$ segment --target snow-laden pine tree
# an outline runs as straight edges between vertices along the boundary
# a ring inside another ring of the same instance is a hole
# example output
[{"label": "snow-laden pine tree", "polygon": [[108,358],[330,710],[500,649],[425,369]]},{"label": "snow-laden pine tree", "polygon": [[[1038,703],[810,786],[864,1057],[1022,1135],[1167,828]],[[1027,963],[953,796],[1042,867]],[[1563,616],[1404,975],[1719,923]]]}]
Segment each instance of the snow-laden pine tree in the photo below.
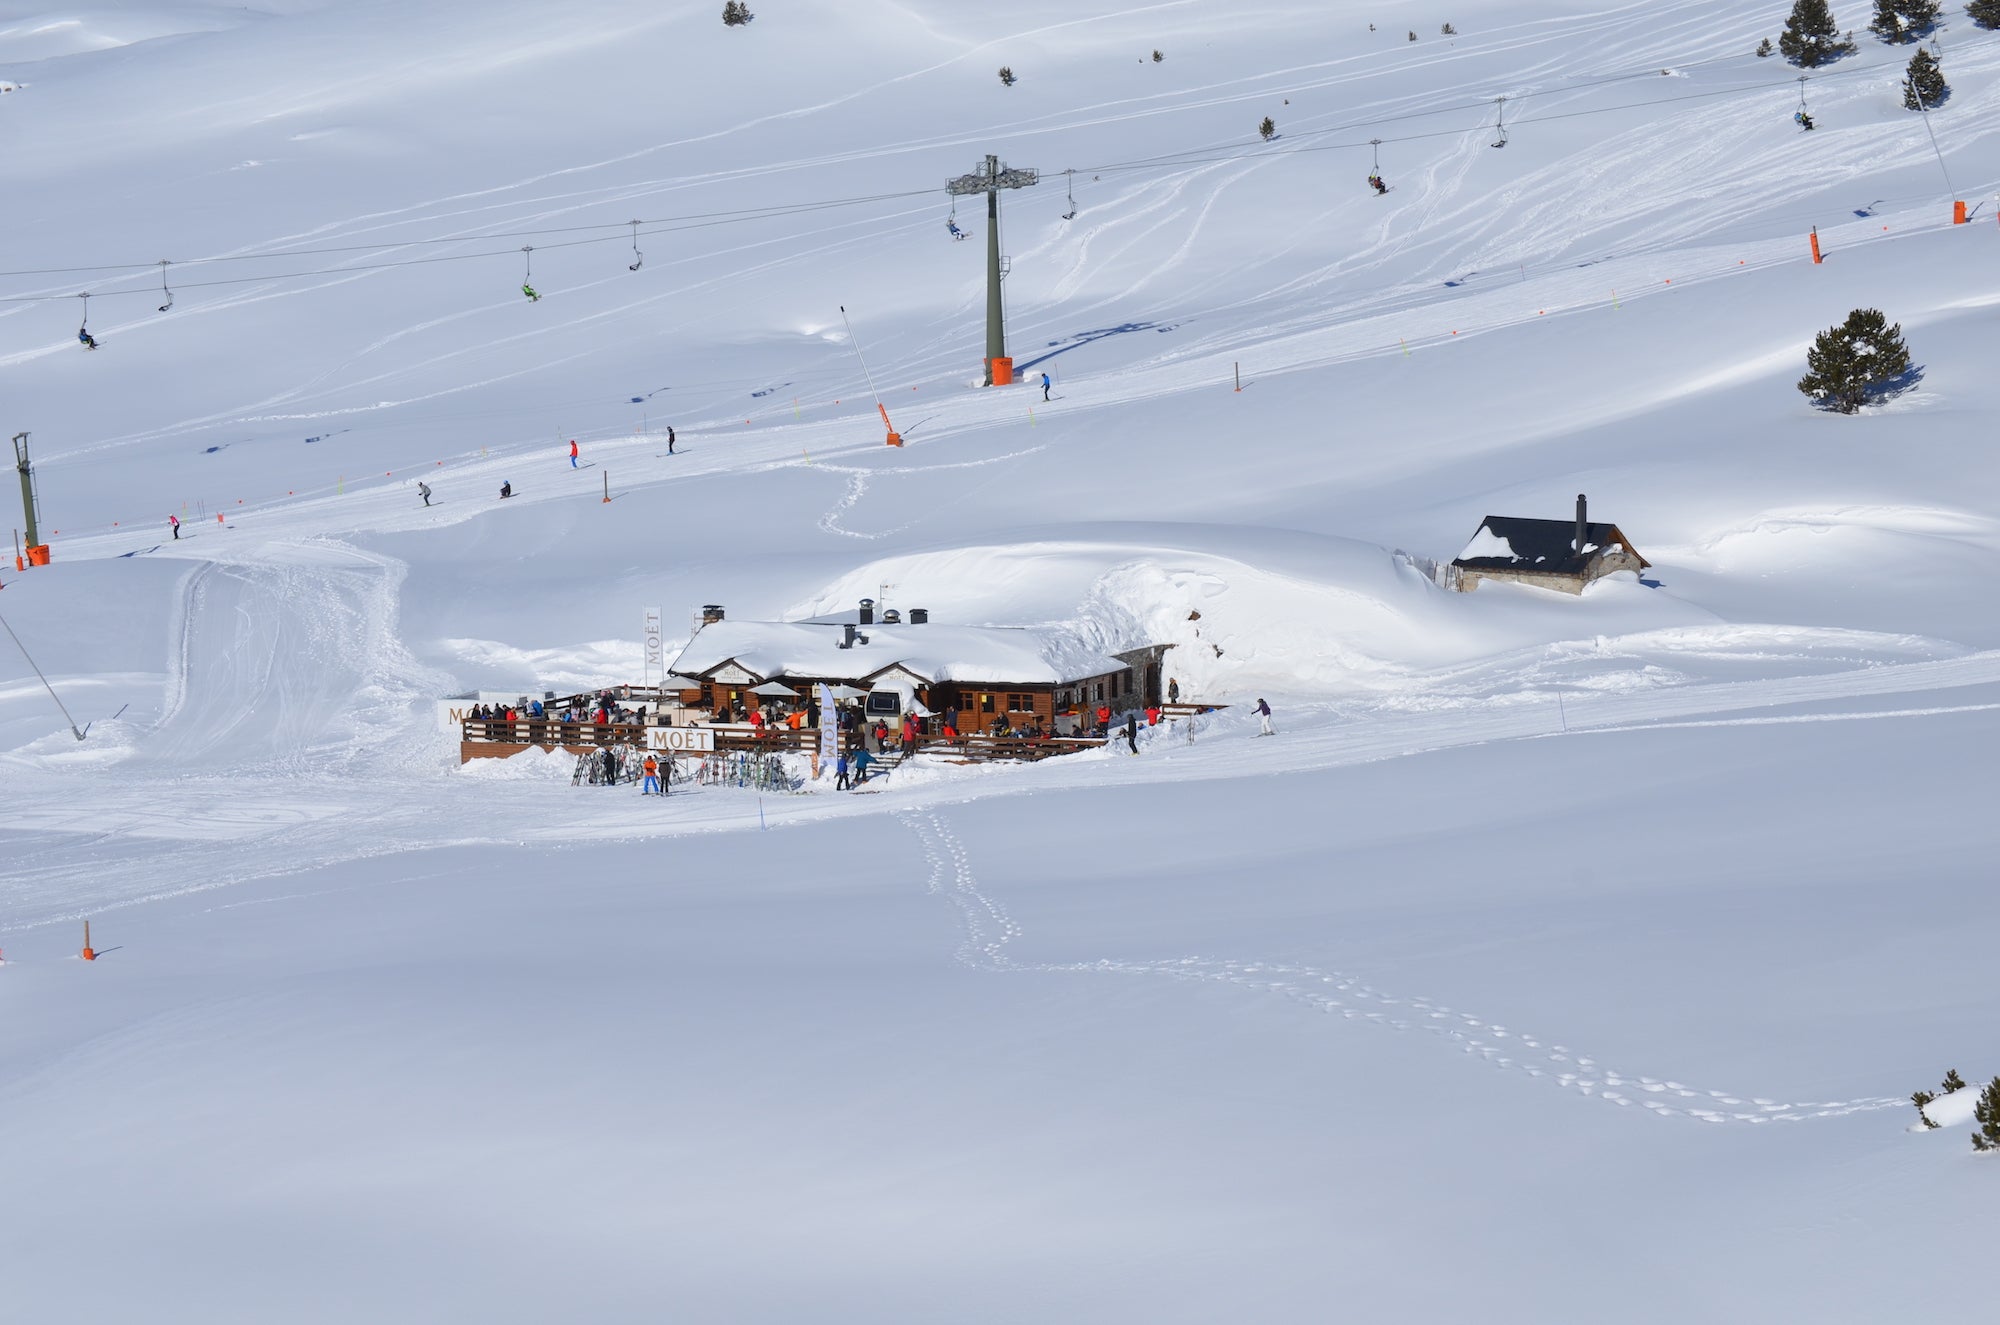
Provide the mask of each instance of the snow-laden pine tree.
[{"label": "snow-laden pine tree", "polygon": [[1869,24],[1869,29],[1885,42],[1902,44],[1913,41],[1926,34],[1935,26],[1940,7],[1935,0],[1875,0],[1875,13]]},{"label": "snow-laden pine tree", "polygon": [[2000,1150],[2000,1077],[1996,1077],[1982,1091],[1979,1099],[1975,1105],[1974,1118],[1977,1125],[1972,1135],[1972,1142],[1976,1150],[1985,1151]]},{"label": "snow-laden pine tree", "polygon": [[1844,41],[1825,0],[1796,0],[1779,41],[1779,49],[1787,60],[1801,67],[1815,67],[1854,50],[1852,45]]},{"label": "snow-laden pine tree", "polygon": [[1976,25],[1990,29],[2000,28],[2000,0],[1971,0],[1964,8]]},{"label": "snow-laden pine tree", "polygon": [[1910,60],[1903,86],[1903,103],[1906,109],[1915,110],[1936,109],[1950,91],[1937,60],[1927,49],[1920,48]]},{"label": "snow-laden pine tree", "polygon": [[1846,414],[1856,413],[1867,401],[1869,394],[1908,372],[1911,366],[1910,354],[1901,337],[1899,324],[1889,325],[1884,314],[1878,309],[1854,309],[1842,325],[1820,332],[1807,353],[1808,372],[1796,386],[1824,408]]}]

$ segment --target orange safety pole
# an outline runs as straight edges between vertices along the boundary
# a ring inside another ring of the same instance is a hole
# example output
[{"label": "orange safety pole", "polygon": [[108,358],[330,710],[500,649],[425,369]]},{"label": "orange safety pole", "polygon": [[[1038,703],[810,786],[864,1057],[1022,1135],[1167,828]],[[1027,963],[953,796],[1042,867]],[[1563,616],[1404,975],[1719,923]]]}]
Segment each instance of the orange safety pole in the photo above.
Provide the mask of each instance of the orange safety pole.
[{"label": "orange safety pole", "polygon": [[89,921],[84,921],[84,943],[80,953],[81,960],[92,961],[96,960],[97,955],[91,946],[90,929]]},{"label": "orange safety pole", "polygon": [[1955,200],[1953,207],[1953,225],[1960,225],[1966,224],[1968,220],[1967,213],[1967,204],[1962,200]]},{"label": "orange safety pole", "polygon": [[1823,260],[1815,226],[1812,230],[1810,237],[1810,247],[1813,262],[1818,265]]},{"label": "orange safety pole", "polygon": [[878,399],[878,409],[887,430],[886,445],[900,447],[904,444],[901,436],[896,432],[887,414],[885,406]]}]

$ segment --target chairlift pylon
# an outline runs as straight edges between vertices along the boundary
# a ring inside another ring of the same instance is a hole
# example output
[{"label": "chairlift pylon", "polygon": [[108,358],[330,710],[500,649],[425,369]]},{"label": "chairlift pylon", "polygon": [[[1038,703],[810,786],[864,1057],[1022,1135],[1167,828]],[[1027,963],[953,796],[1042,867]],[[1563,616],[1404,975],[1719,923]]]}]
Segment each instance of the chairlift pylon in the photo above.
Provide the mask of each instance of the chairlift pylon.
[{"label": "chairlift pylon", "polygon": [[1073,192],[1074,169],[1065,170],[1068,204],[1068,209],[1061,217],[1066,221],[1074,219],[1078,211]]},{"label": "chairlift pylon", "polygon": [[162,270],[162,287],[165,298],[165,302],[158,307],[158,311],[163,313],[170,310],[174,303],[174,298],[167,282],[167,268],[170,264],[170,260],[162,259],[159,264]]},{"label": "chairlift pylon", "polygon": [[628,271],[636,272],[643,265],[644,257],[638,246],[638,232],[641,222],[635,219],[629,223],[632,228],[633,236],[632,241],[635,261],[628,265]]},{"label": "chairlift pylon", "polygon": [[1495,148],[1504,148],[1508,141],[1508,133],[1504,123],[1504,105],[1506,96],[1496,97],[1496,104],[1499,109],[1498,118],[1496,122],[1496,139],[1489,145]]},{"label": "chairlift pylon", "polygon": [[538,301],[541,297],[532,284],[532,245],[523,246],[524,260],[524,277],[521,289],[525,297],[531,301]]}]

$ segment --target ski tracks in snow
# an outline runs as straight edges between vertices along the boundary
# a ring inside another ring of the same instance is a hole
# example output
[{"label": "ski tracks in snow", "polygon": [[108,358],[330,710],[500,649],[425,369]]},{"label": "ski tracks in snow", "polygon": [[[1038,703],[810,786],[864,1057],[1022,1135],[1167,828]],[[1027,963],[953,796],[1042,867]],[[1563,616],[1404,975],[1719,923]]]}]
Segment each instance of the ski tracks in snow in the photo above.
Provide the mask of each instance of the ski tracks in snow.
[{"label": "ski tracks in snow", "polygon": [[1401,997],[1369,985],[1358,975],[1301,965],[1192,957],[1147,961],[1107,958],[1089,962],[1057,964],[1016,961],[1011,948],[1023,931],[1000,902],[980,888],[965,846],[938,811],[910,810],[896,815],[918,838],[927,867],[926,891],[945,898],[959,914],[963,932],[954,957],[970,969],[992,972],[1093,973],[1224,983],[1290,1000],[1316,1012],[1437,1038],[1462,1053],[1497,1069],[1519,1072],[1576,1094],[1663,1117],[1684,1117],[1707,1123],[1767,1124],[1836,1117],[1897,1107],[1908,1101],[1889,1097],[1793,1102],[1689,1085],[1673,1079],[1615,1071],[1590,1054],[1423,997]]}]

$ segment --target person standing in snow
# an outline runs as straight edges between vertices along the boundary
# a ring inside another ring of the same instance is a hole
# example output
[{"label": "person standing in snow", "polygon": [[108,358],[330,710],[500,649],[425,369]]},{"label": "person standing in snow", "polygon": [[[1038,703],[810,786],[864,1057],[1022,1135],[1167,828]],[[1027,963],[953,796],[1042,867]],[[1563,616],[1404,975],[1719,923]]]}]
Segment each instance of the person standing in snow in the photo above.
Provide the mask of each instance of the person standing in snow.
[{"label": "person standing in snow", "polygon": [[1050,398],[1051,380],[1050,375],[1045,371],[1041,376],[1040,384],[1044,392],[1044,399],[1046,403]]},{"label": "person standing in snow", "polygon": [[1131,754],[1136,755],[1138,751],[1136,739],[1137,731],[1137,718],[1136,714],[1129,713],[1125,729],[1125,734]]},{"label": "person standing in snow", "polygon": [[180,526],[180,522],[176,515],[170,513],[169,521],[173,539],[178,541]]},{"label": "person standing in snow", "polygon": [[602,757],[603,785],[612,786],[616,785],[617,765],[617,757],[615,751],[608,748],[603,751]]},{"label": "person standing in snow", "polygon": [[571,467],[574,469],[578,468],[578,456],[579,454],[577,442],[573,438],[569,444],[569,456]]},{"label": "person standing in snow", "polygon": [[1178,704],[1180,696],[1180,690],[1177,679],[1170,677],[1167,692],[1168,704]]},{"label": "person standing in snow", "polygon": [[670,424],[667,429],[667,441],[668,449],[667,454],[670,456],[675,453],[675,430]]},{"label": "person standing in snow", "polygon": [[875,761],[875,757],[868,749],[864,748],[855,753],[853,762],[856,776],[853,786],[865,784],[868,779],[868,766]]},{"label": "person standing in snow", "polygon": [[1264,699],[1260,697],[1253,711],[1260,717],[1261,725],[1260,735],[1270,735],[1275,734],[1271,722],[1271,710]]},{"label": "person standing in snow", "polygon": [[659,795],[658,763],[654,755],[649,752],[643,763],[642,795]]},{"label": "person standing in snow", "polygon": [[835,766],[836,775],[835,790],[845,791],[849,789],[849,760],[844,750],[837,754]]},{"label": "person standing in snow", "polygon": [[428,484],[420,480],[417,485],[417,489],[425,507],[429,508],[432,491]]}]

